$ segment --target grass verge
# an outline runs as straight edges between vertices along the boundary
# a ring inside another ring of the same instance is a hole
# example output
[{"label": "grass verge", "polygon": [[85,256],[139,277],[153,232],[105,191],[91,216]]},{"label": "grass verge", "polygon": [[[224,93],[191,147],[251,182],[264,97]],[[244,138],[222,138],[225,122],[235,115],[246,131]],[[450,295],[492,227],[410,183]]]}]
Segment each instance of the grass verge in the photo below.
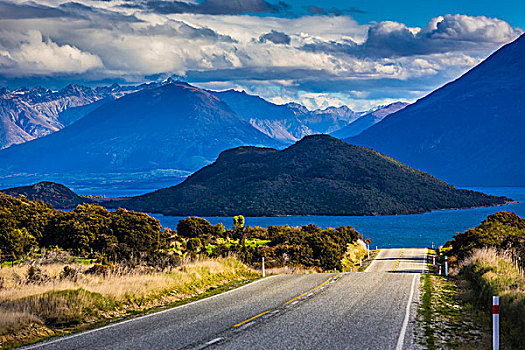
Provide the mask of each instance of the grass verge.
[{"label": "grass verge", "polygon": [[89,273],[91,266],[82,264],[68,265],[53,264],[38,267],[16,266],[9,269],[5,268],[0,271],[0,278],[4,287],[0,291],[0,347],[7,348],[32,343],[57,335],[62,335],[96,327],[125,318],[187,303],[232,289],[260,277],[258,272],[249,268],[234,258],[209,259],[192,262],[176,268],[158,271],[140,266],[132,270],[122,271],[105,271],[100,274]]},{"label": "grass verge", "polygon": [[416,342],[425,349],[480,349],[490,348],[490,331],[485,322],[471,305],[461,298],[464,289],[455,278],[439,276],[430,273],[421,274],[421,289],[422,301],[419,305],[416,332]]}]

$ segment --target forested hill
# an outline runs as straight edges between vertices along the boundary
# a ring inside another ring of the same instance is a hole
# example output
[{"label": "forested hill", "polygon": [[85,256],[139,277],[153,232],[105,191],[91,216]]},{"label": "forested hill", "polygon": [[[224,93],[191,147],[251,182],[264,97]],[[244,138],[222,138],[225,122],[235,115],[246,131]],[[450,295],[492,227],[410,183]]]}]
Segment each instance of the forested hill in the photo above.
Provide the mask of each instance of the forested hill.
[{"label": "forested hill", "polygon": [[42,182],[29,186],[24,186],[1,190],[0,191],[14,197],[24,196],[29,200],[41,200],[46,203],[51,205],[56,208],[74,208],[78,205],[85,203],[92,203],[93,201],[88,198],[82,197],[76,194],[70,189],[63,185],[51,182]]},{"label": "forested hill", "polygon": [[310,215],[378,215],[419,213],[437,209],[458,208],[504,204],[509,199],[502,197],[495,197],[472,191],[458,189],[425,173],[411,168],[397,161],[367,148],[350,145],[326,135],[307,136],[295,144],[281,151],[267,148],[241,147],[222,152],[216,162],[200,170],[179,185],[133,198],[114,205],[142,211],[163,213],[169,215],[229,216],[239,214],[250,216]]}]

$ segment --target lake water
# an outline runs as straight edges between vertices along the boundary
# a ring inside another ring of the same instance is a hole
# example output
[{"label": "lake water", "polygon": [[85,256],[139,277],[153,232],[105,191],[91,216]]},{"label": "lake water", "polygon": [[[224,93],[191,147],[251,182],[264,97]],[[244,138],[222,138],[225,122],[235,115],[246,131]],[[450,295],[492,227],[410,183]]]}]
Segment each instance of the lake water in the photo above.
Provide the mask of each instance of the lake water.
[{"label": "lake water", "polygon": [[[432,244],[443,245],[446,241],[451,240],[454,234],[476,226],[488,216],[501,210],[513,211],[520,216],[525,218],[525,188],[471,188],[475,190],[490,194],[510,197],[520,203],[511,203],[504,206],[472,209],[435,211],[423,214],[384,216],[331,216],[245,217],[246,225],[266,227],[270,225],[282,225],[299,226],[311,223],[324,228],[350,225],[372,241],[371,247],[428,247]],[[185,217],[173,217],[156,214],[149,214],[159,220],[163,227],[176,228],[177,222]],[[227,227],[231,227],[233,223],[233,217],[204,217],[213,224],[222,223]]]}]

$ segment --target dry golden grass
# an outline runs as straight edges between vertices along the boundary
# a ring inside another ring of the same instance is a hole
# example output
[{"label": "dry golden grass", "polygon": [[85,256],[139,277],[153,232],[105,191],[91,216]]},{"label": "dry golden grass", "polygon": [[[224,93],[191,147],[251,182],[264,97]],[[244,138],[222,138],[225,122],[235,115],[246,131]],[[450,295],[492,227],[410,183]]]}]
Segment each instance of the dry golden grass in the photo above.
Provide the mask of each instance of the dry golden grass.
[{"label": "dry golden grass", "polygon": [[501,252],[492,247],[485,247],[474,251],[472,255],[462,261],[458,266],[458,271],[466,267],[475,266],[479,269],[484,271],[483,277],[493,288],[501,293],[500,295],[508,293],[515,293],[525,295],[525,278],[513,265],[511,253],[505,251]]},{"label": "dry golden grass", "polygon": [[460,263],[458,268],[461,273],[471,284],[473,291],[472,296],[474,300],[486,314],[490,314],[491,299],[493,295],[499,295],[501,314],[500,320],[503,348],[516,349],[525,349],[525,277],[513,264],[510,252],[499,252],[494,248],[482,248],[474,251],[472,255]]},{"label": "dry golden grass", "polygon": [[[158,271],[145,267],[138,267],[134,269],[114,269],[105,275],[94,275],[84,273],[93,265],[67,265],[77,272],[66,279],[63,274],[65,265],[61,264],[41,265],[36,267],[40,277],[37,281],[28,277],[30,266],[17,266],[0,269],[0,276],[3,286],[0,290],[0,346],[13,345],[12,338],[17,333],[35,337],[27,328],[43,327],[47,327],[43,335],[48,335],[66,327],[76,327],[105,319],[124,316],[130,312],[140,311],[172,303],[182,299],[200,294],[212,287],[223,285],[233,281],[253,279],[259,276],[258,272],[249,268],[233,257],[228,258],[206,259],[186,263],[181,266]],[[16,344],[20,344],[32,339],[16,339]]]}]

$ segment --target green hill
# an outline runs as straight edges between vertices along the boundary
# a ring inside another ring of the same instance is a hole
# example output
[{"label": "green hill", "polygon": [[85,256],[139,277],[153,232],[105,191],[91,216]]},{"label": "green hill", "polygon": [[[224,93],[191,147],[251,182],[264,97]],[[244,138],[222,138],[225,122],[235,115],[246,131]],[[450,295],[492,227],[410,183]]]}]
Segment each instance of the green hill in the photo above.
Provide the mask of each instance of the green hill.
[{"label": "green hill", "polygon": [[56,183],[44,181],[33,185],[17,187],[1,190],[0,191],[14,197],[25,196],[27,199],[32,201],[41,200],[46,203],[51,205],[56,208],[74,208],[78,205],[85,203],[92,203],[92,199],[85,198],[78,195],[64,185]]},{"label": "green hill", "polygon": [[459,190],[435,178],[367,148],[350,145],[326,135],[307,136],[295,144],[281,151],[269,148],[241,147],[222,152],[216,162],[200,170],[179,185],[133,198],[114,205],[142,211],[162,213],[168,215],[229,216],[241,214],[247,216],[314,215],[378,215],[420,213],[438,209],[497,205],[506,203],[509,199],[466,190]]}]

